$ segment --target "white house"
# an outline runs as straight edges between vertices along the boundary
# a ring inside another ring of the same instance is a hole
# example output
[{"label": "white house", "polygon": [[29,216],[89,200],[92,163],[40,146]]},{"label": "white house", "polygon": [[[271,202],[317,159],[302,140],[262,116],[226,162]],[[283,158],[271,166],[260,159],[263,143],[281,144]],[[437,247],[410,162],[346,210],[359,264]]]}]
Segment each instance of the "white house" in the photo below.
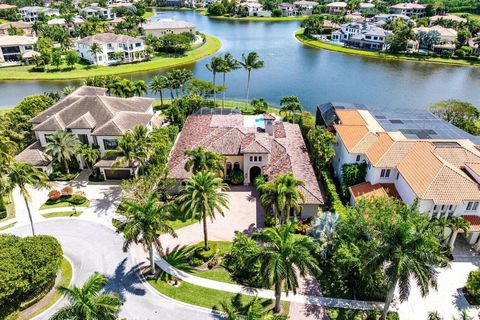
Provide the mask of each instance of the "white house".
[{"label": "white house", "polygon": [[394,14],[401,14],[406,15],[412,17],[412,16],[417,17],[422,17],[425,15],[426,11],[426,6],[421,4],[415,3],[397,3],[399,4],[392,5],[390,8],[390,12]]},{"label": "white house", "polygon": [[100,19],[107,20],[111,20],[116,18],[115,11],[108,7],[106,8],[101,7],[97,5],[92,5],[87,7],[86,7],[79,10],[79,13],[82,17],[87,18],[94,16],[98,17]]},{"label": "white house", "polygon": [[170,19],[164,19],[156,21],[147,23],[142,26],[145,31],[146,36],[150,34],[159,37],[160,37],[166,34],[194,33],[195,33],[195,25],[187,21],[176,20]]},{"label": "white house", "polygon": [[264,10],[263,5],[257,2],[247,2],[245,3],[241,3],[240,6],[243,10],[242,9],[242,13],[246,14],[246,16],[255,17],[270,17],[272,12],[268,10]]},{"label": "white house", "polygon": [[297,16],[299,13],[298,7],[290,3],[279,3],[276,7],[282,11],[282,16],[287,16],[285,17],[293,16]]},{"label": "white house", "polygon": [[42,14],[46,16],[60,16],[60,14],[59,10],[46,7],[34,6],[27,6],[19,9],[19,11],[22,17],[23,21],[28,22],[35,22],[38,18],[38,16]]},{"label": "white house", "polygon": [[330,14],[343,14],[346,12],[347,8],[347,3],[345,2],[332,2],[326,5],[326,6]]},{"label": "white house", "polygon": [[[77,48],[80,58],[93,64],[104,65],[108,65],[122,63],[126,63],[144,60],[146,58],[144,41],[145,40],[124,35],[119,35],[111,33],[104,33],[83,38],[77,41]],[[93,54],[90,50],[95,42],[102,50],[100,52]]]},{"label": "white house", "polygon": [[20,64],[22,61],[22,55],[26,53],[34,50],[34,46],[37,40],[35,37],[19,36],[0,35],[0,64]]},{"label": "white house", "polygon": [[298,9],[300,15],[311,15],[313,11],[314,7],[318,6],[318,2],[314,1],[299,0],[301,1],[296,1],[293,3]]}]

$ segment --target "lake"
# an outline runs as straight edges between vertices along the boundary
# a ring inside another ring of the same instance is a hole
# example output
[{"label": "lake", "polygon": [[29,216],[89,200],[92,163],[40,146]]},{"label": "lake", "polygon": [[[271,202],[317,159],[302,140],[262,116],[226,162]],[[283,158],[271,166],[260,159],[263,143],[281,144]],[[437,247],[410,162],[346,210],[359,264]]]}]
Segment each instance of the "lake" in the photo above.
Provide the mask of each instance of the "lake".
[{"label": "lake", "polygon": [[[239,60],[242,53],[256,51],[265,62],[265,68],[253,71],[250,98],[263,97],[273,104],[278,104],[281,96],[294,95],[299,97],[306,110],[314,111],[317,105],[329,101],[340,101],[362,103],[387,108],[423,107],[430,103],[445,99],[455,98],[465,100],[480,106],[480,68],[439,65],[435,64],[385,60],[355,56],[308,47],[296,41],[293,33],[300,28],[300,21],[282,22],[238,22],[210,19],[194,11],[158,12],[157,18],[172,18],[193,22],[199,31],[216,36],[222,40],[222,47],[219,53],[230,52]],[[68,84],[78,84],[82,81],[0,81],[0,106],[12,106],[28,95],[61,89]],[[227,98],[240,100],[245,99],[247,73],[242,68],[227,75]],[[204,66],[211,59],[208,57],[193,64],[185,66],[193,71],[195,77],[206,80],[211,80],[211,74]],[[126,75],[130,80],[142,79],[148,82],[155,74],[168,72],[168,68],[157,71]]]}]

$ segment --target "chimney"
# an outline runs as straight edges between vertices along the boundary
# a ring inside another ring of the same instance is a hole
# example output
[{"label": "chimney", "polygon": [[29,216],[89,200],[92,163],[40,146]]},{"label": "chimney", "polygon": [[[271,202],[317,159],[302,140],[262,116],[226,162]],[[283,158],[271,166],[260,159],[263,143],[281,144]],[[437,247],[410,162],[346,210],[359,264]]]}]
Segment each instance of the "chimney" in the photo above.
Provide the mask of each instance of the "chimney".
[{"label": "chimney", "polygon": [[275,116],[274,116],[270,114],[264,114],[263,118],[264,120],[265,133],[266,132],[273,137],[274,134],[274,121],[276,120]]}]

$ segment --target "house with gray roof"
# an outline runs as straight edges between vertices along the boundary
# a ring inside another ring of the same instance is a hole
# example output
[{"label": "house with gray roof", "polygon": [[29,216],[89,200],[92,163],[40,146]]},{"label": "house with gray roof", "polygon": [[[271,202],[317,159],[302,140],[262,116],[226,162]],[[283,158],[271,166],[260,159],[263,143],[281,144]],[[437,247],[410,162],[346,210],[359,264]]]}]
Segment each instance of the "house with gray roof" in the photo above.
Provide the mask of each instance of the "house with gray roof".
[{"label": "house with gray roof", "polygon": [[[51,161],[43,152],[43,148],[48,144],[48,136],[59,130],[71,132],[77,136],[82,144],[94,146],[98,146],[102,158],[96,165],[107,179],[128,177],[135,173],[129,168],[120,168],[113,171],[111,167],[115,159],[108,158],[108,151],[116,148],[118,138],[138,125],[144,126],[150,131],[154,128],[160,126],[162,122],[153,110],[153,99],[140,97],[124,98],[113,97],[107,95],[107,89],[87,86],[82,86],[58,102],[29,121],[35,134],[37,141],[15,157],[17,160],[27,162],[47,173],[51,173]],[[87,166],[81,157],[76,156],[81,169]]]},{"label": "house with gray roof", "polygon": [[19,9],[19,11],[22,17],[23,21],[28,22],[34,22],[38,20],[39,15],[52,16],[60,16],[60,14],[59,10],[46,7],[34,6],[27,6]]},{"label": "house with gray roof", "polygon": [[142,26],[145,31],[145,35],[153,35],[159,37],[168,34],[195,33],[195,25],[187,21],[178,20],[170,19],[163,19],[147,23]]},{"label": "house with gray roof", "polygon": [[185,170],[185,164],[189,158],[185,155],[185,151],[201,146],[205,149],[219,153],[225,157],[224,179],[228,181],[233,171],[241,170],[244,174],[244,185],[251,185],[258,176],[264,176],[268,180],[272,180],[277,176],[292,173],[296,179],[304,181],[305,185],[299,188],[306,198],[302,205],[301,218],[314,216],[320,206],[324,204],[324,198],[313,169],[300,129],[298,125],[284,122],[279,118],[270,114],[255,116],[242,115],[234,111],[230,112],[222,108],[222,114],[217,113],[198,112],[188,117],[169,157],[168,166],[171,178],[182,180],[189,178],[192,174]]}]

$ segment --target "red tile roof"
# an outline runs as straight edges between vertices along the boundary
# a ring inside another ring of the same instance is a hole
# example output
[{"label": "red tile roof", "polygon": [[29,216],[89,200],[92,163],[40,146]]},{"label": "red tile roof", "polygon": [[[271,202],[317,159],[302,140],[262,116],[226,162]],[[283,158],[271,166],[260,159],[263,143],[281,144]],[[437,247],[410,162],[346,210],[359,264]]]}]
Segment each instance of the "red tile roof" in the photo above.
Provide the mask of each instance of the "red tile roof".
[{"label": "red tile roof", "polygon": [[402,200],[394,184],[375,184],[373,185],[369,182],[364,182],[359,184],[349,187],[349,191],[354,200],[357,200],[366,197],[392,197]]}]

